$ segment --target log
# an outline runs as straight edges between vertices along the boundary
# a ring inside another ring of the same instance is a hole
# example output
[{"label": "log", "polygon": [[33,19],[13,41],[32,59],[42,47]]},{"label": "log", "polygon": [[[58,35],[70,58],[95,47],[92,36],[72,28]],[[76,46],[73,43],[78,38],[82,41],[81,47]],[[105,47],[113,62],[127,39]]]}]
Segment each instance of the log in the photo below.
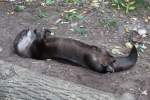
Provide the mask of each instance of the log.
[{"label": "log", "polygon": [[58,78],[51,77],[34,72],[32,72],[29,70],[16,65],[11,64],[11,63],[0,60],[0,100],[117,100],[115,95],[94,89],[70,82],[58,79]]}]

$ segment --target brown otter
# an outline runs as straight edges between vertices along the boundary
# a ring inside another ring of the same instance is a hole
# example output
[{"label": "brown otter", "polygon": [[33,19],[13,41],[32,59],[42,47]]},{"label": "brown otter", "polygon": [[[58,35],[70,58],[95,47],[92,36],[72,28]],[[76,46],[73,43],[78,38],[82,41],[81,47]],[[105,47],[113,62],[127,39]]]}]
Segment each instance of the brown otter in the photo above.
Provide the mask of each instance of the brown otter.
[{"label": "brown otter", "polygon": [[[125,57],[117,57],[115,58],[111,55],[105,50],[92,45],[89,45],[79,41],[73,39],[67,38],[63,38],[50,36],[50,38],[47,34],[51,31],[46,29],[45,30],[44,32],[37,32],[35,29],[32,33],[31,31],[27,29],[28,30],[23,30],[16,38],[14,42],[14,44],[15,52],[19,55],[23,57],[28,57],[30,58],[44,60],[42,59],[61,58],[89,68],[98,72],[104,73],[109,72],[121,71],[127,69],[131,67],[135,64],[136,61],[134,62],[128,59],[137,59],[137,57],[136,56],[132,57],[131,56]],[[138,53],[133,49],[130,54],[131,55],[133,55],[133,52]]]}]

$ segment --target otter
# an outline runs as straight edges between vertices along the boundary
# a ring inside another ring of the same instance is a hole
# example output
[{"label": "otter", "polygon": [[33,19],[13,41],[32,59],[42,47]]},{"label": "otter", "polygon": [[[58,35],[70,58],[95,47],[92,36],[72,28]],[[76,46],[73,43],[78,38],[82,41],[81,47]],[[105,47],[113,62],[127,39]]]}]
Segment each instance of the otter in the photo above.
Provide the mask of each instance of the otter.
[{"label": "otter", "polygon": [[[113,57],[107,50],[99,48],[99,47],[92,45],[87,44],[70,38],[62,38],[48,35],[51,31],[47,29],[44,29],[44,32],[37,32],[36,28],[33,32],[27,28],[19,33],[14,41],[14,49],[17,54],[22,57],[33,58],[33,59],[42,60],[48,59],[59,58],[72,62],[81,66],[89,68],[93,70],[101,73],[112,72],[117,72],[129,69],[129,68],[133,67],[136,62],[135,60],[129,60],[132,59],[137,59],[136,52],[135,48],[132,49],[128,57]],[[132,56],[133,54],[133,58]]]}]

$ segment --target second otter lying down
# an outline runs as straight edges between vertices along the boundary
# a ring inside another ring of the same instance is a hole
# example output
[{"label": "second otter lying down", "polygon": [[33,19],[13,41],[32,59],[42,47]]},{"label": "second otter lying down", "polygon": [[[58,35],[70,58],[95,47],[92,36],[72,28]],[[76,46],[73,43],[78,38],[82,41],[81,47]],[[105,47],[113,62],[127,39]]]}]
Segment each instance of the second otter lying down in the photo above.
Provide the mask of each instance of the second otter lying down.
[{"label": "second otter lying down", "polygon": [[63,38],[50,36],[50,38],[48,35],[50,31],[46,29],[45,30],[44,32],[37,32],[35,29],[34,32],[31,32],[31,31],[27,29],[28,30],[23,30],[16,38],[14,42],[14,44],[15,52],[19,55],[23,57],[27,57],[35,59],[43,60],[44,59],[59,58],[67,60],[80,65],[83,66],[87,67],[91,69],[101,73],[112,72],[117,72],[121,71],[126,70],[134,66],[137,60],[137,51],[134,45],[128,57],[114,57],[111,55],[105,50],[97,47],[93,45],[89,45],[79,41],[68,38]]}]

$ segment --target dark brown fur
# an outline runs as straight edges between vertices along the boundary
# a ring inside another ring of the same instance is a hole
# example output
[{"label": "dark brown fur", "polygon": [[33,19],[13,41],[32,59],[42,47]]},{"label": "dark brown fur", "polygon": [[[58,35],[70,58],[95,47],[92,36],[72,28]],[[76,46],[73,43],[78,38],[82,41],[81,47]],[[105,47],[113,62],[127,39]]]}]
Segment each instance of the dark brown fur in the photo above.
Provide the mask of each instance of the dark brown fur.
[{"label": "dark brown fur", "polygon": [[43,59],[56,58],[60,58],[68,60],[78,64],[82,66],[85,66],[90,68],[99,72],[106,72],[107,70],[107,66],[111,66],[111,64],[115,61],[114,57],[109,54],[106,50],[98,48],[98,47],[91,45],[86,44],[82,42],[68,38],[51,37],[51,38],[44,39],[42,44],[43,48],[42,53],[43,53],[41,57]]},{"label": "dark brown fur", "polygon": [[[50,36],[46,35],[51,31],[47,30],[43,31],[45,32],[38,33],[35,29],[35,31],[31,33],[37,36],[34,39],[33,37],[34,40],[31,45],[28,46],[31,48],[27,49],[29,52],[30,53],[26,56],[25,54],[23,57],[29,57],[34,59],[45,60],[43,59],[59,58],[67,60],[85,67],[87,67],[98,72],[104,73],[107,72],[116,72],[126,70],[132,67],[133,67],[136,62],[137,58],[137,51],[135,47],[134,46],[129,55],[130,56],[124,57],[117,57],[115,58],[108,53],[105,49],[102,49],[93,45],[89,45],[79,41],[73,39],[67,38],[63,38]],[[27,38],[27,35],[24,35],[25,34],[24,32],[26,31],[23,31],[19,34],[23,34],[22,35],[18,35],[16,39],[15,38],[14,46],[16,53],[20,55],[20,57],[22,53],[17,47],[18,44],[19,46],[20,40]],[[20,39],[18,39],[19,37],[20,36]]]},{"label": "dark brown fur", "polygon": [[116,59],[116,62],[113,64],[114,72],[118,72],[127,70],[131,68],[136,64],[138,56],[137,50],[135,46],[133,44],[133,46],[128,56],[124,57],[118,57],[114,58]]}]

